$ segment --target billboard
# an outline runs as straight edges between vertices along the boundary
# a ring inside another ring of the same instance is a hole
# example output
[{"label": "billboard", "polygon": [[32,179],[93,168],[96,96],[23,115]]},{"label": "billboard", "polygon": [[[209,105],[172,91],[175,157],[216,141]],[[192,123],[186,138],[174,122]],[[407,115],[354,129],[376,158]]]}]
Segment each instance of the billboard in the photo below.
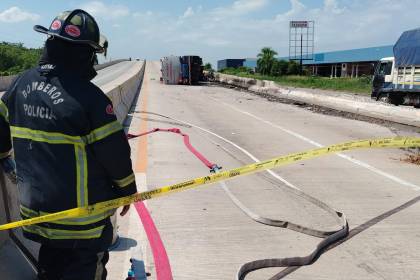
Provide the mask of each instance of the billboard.
[{"label": "billboard", "polygon": [[308,21],[291,21],[290,23],[290,27],[293,28],[308,28]]},{"label": "billboard", "polygon": [[314,21],[290,21],[289,28],[289,60],[295,60],[300,61],[301,65],[303,60],[313,60],[314,50]]}]

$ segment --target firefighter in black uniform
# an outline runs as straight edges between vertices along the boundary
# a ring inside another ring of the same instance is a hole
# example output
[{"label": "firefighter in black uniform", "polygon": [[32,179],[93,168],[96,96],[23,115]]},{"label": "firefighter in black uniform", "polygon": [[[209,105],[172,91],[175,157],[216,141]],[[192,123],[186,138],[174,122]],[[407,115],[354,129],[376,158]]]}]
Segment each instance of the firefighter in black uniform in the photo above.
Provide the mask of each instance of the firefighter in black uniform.
[{"label": "firefighter in black uniform", "polygon": [[[48,34],[42,57],[38,66],[21,74],[1,99],[0,106],[0,158],[10,157],[12,146],[16,164],[21,216],[25,219],[130,195],[136,193],[135,177],[132,170],[129,145],[121,125],[116,119],[111,102],[99,88],[90,82],[96,74],[93,65],[94,55],[105,50],[99,44],[99,29],[93,17],[81,9],[62,13],[54,19],[49,29],[39,26],[33,27],[36,31]],[[22,229],[28,239],[41,243],[39,255],[39,278],[51,280],[85,280],[107,279],[105,265],[109,259],[107,249],[111,243],[113,230],[109,217],[114,214],[115,210],[89,216],[27,226]],[[126,214],[130,206],[125,206],[120,214]]]}]

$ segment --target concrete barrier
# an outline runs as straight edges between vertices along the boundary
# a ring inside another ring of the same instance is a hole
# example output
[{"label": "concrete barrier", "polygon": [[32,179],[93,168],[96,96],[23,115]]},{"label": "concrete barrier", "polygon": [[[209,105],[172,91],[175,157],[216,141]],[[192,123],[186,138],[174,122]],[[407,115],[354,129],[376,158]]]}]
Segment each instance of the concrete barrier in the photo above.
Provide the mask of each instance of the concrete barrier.
[{"label": "concrete barrier", "polygon": [[114,105],[114,111],[116,115],[118,120],[122,123],[126,117],[129,111],[140,86],[143,78],[145,67],[145,62],[132,62],[140,67],[133,67],[123,75],[112,81],[100,87],[111,100]]},{"label": "concrete barrier", "polygon": [[[35,275],[34,270],[28,261],[28,257],[36,260],[38,253],[39,245],[24,238],[20,228],[10,231],[4,231],[0,232],[0,273],[2,280],[4,275],[10,275],[6,279],[34,279]],[[109,83],[102,86],[101,88],[113,102],[115,110],[118,120],[122,123],[127,115],[142,82],[145,68],[145,62],[135,62],[137,63],[126,73]],[[11,183],[5,176],[0,167],[0,222],[1,224],[20,219],[17,186]],[[22,278],[22,270],[26,276]],[[21,248],[20,250],[16,244],[20,244]],[[21,249],[25,251],[23,255]],[[16,277],[14,276],[16,272],[18,273]]]},{"label": "concrete barrier", "polygon": [[420,127],[420,109],[416,109],[412,107],[396,106],[375,101],[368,98],[360,97],[349,94],[327,94],[317,93],[310,89],[307,90],[299,88],[290,88],[281,86],[272,81],[262,80],[258,80],[250,78],[244,78],[236,76],[216,73],[215,78],[218,82],[246,89],[254,92],[274,95],[278,97],[329,108],[375,118],[413,126]]},{"label": "concrete barrier", "polygon": [[10,76],[0,76],[0,92],[2,91],[6,91],[10,86],[15,79],[16,79],[17,75],[12,75]]},{"label": "concrete barrier", "polygon": [[95,65],[94,67],[96,71],[98,71],[110,66],[111,66],[124,61],[129,61],[129,59],[119,59],[115,60],[101,64]]},{"label": "concrete barrier", "polygon": [[[143,79],[145,68],[145,62],[134,62],[142,66],[138,67],[133,67],[123,75],[112,81],[100,87],[111,100],[114,106],[114,111],[116,115],[119,122],[123,123],[127,115],[138,92]],[[115,214],[110,218],[114,226],[114,231],[113,244],[118,240],[117,230],[118,216],[119,215]]]},{"label": "concrete barrier", "polygon": [[[16,229],[9,231],[4,231],[0,232],[0,275],[2,275],[2,279],[36,279],[36,272],[34,266],[27,260],[31,259],[33,261],[39,249],[39,245],[23,238],[21,229]],[[17,200],[17,188],[4,176],[3,171],[0,171],[0,223],[6,223],[20,218]]]},{"label": "concrete barrier", "polygon": [[[18,75],[12,75],[10,76],[0,76],[0,92],[5,91],[8,89],[14,80]],[[119,60],[115,60],[101,64],[95,65],[94,67],[96,71],[98,71],[110,66],[111,66],[124,61],[128,61],[128,59],[117,59]]]},{"label": "concrete barrier", "polygon": [[[1,203],[0,212],[0,223],[2,223],[2,224],[7,222],[6,209],[4,203],[4,201],[3,192],[0,192],[0,205]],[[2,247],[8,238],[8,232],[0,232],[0,248]],[[4,175],[1,171],[0,173],[0,186],[3,187],[5,186]]]}]

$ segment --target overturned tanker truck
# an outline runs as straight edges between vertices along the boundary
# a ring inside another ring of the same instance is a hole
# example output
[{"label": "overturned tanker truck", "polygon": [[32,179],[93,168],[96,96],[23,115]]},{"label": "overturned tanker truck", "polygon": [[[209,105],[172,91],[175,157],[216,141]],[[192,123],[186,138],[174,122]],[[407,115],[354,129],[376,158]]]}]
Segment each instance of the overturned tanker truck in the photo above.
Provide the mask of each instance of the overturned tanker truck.
[{"label": "overturned tanker truck", "polygon": [[420,28],[404,32],[394,46],[394,57],[383,58],[377,66],[373,80],[373,88],[371,98],[396,105],[410,105],[420,109]]},{"label": "overturned tanker truck", "polygon": [[202,81],[204,76],[203,71],[202,58],[198,56],[169,56],[161,59],[161,70],[162,74],[161,81],[166,84],[176,84],[195,85]]}]

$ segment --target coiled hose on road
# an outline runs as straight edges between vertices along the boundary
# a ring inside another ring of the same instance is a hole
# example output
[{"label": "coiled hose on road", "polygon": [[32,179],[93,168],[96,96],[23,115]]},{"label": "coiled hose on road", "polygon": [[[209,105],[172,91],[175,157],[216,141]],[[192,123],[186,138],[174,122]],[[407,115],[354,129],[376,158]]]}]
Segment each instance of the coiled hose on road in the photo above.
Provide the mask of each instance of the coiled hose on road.
[{"label": "coiled hose on road", "polygon": [[[293,194],[302,198],[332,215],[339,224],[339,229],[334,231],[324,231],[307,227],[287,221],[281,220],[277,220],[263,217],[247,208],[229,189],[223,180],[220,185],[232,201],[243,213],[256,222],[270,226],[288,229],[293,231],[323,239],[309,255],[301,257],[283,258],[263,259],[249,262],[242,265],[239,269],[236,278],[238,280],[244,280],[249,273],[260,269],[272,267],[284,267],[284,268],[308,265],[312,264],[322,253],[324,249],[347,236],[349,231],[348,223],[344,214],[336,210],[330,206],[289,184],[285,184],[283,187]],[[130,138],[147,135],[153,132],[161,131],[177,133],[184,136],[184,142],[189,149],[213,172],[217,172],[221,169],[216,165],[211,163],[200,154],[190,145],[188,135],[184,134],[178,129],[155,129],[155,130],[137,135],[129,135]],[[218,138],[244,152],[255,161],[259,161],[249,153],[244,151],[234,143],[208,130],[184,121],[164,115],[151,112],[141,111],[136,111],[133,113],[152,115],[171,120],[190,127],[195,128]],[[285,269],[268,280],[274,280],[283,278],[288,274]],[[280,179],[284,183],[279,176],[269,169],[267,172],[276,179]],[[222,147],[225,152],[227,151]],[[162,280],[168,279],[158,279]]]}]

